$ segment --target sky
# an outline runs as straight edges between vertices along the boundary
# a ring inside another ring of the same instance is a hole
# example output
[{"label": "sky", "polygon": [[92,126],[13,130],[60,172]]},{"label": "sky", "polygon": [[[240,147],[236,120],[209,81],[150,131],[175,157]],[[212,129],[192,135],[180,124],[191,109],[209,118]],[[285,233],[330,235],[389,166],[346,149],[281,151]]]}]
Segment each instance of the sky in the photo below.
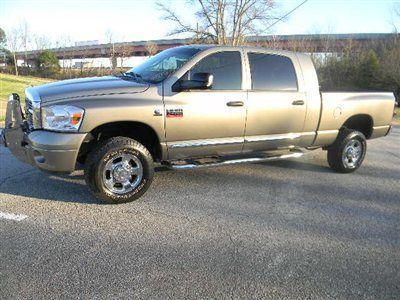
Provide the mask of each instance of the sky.
[{"label": "sky", "polygon": [[[59,38],[68,36],[72,41],[99,40],[101,42],[107,42],[107,32],[112,32],[114,41],[134,41],[167,38],[173,38],[167,35],[174,27],[171,23],[162,20],[162,13],[156,8],[156,0],[37,0],[0,0],[0,27],[7,31],[18,26],[23,21],[27,22],[31,33],[47,36],[54,40]],[[395,4],[400,6],[400,1],[386,0],[310,0],[298,9],[284,22],[280,22],[272,28],[274,34],[346,33],[370,33],[374,32],[383,33],[393,31],[392,21],[392,10]],[[187,0],[165,0],[178,14],[189,20],[191,7],[187,5]],[[275,0],[279,7],[278,14],[282,16],[304,0],[287,0],[283,1]]]}]

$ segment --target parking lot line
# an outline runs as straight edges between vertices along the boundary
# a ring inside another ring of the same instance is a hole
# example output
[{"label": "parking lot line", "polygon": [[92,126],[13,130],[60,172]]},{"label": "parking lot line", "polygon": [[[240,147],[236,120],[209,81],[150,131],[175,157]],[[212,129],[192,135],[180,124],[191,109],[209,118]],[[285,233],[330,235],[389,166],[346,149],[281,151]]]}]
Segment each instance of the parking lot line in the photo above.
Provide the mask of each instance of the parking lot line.
[{"label": "parking lot line", "polygon": [[3,212],[0,211],[0,219],[5,219],[17,221],[21,221],[27,218],[28,216],[21,214],[15,214]]}]

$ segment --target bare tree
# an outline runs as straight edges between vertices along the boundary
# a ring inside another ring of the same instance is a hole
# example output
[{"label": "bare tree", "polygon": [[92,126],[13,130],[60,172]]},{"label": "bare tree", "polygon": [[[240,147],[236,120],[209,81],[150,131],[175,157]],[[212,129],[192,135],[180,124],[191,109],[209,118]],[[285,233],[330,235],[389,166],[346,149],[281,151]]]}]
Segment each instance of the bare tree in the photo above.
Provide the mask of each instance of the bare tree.
[{"label": "bare tree", "polygon": [[149,56],[155,56],[153,55],[157,54],[158,50],[157,44],[151,41],[147,41],[145,46],[146,52],[147,52]]},{"label": "bare tree", "polygon": [[115,50],[118,55],[118,56],[120,59],[120,67],[122,68],[124,64],[124,61],[130,56],[132,51],[132,47],[128,44],[130,43],[118,43],[116,46],[116,50]]},{"label": "bare tree", "polygon": [[106,36],[106,40],[110,45],[109,56],[111,67],[113,70],[117,67],[116,54],[115,43],[114,36],[113,32],[109,29],[110,30],[107,30],[105,34]]},{"label": "bare tree", "polygon": [[395,33],[399,33],[400,29],[400,4],[395,4],[393,8],[393,16],[392,21]]},{"label": "bare tree", "polygon": [[46,36],[38,34],[34,34],[33,37],[34,46],[36,50],[42,50],[50,48],[52,43],[51,42]]},{"label": "bare tree", "polygon": [[55,43],[56,48],[62,49],[62,69],[66,68],[65,67],[65,60],[67,59],[66,50],[65,48],[68,47],[72,46],[72,39],[67,35],[61,35],[57,37]]},{"label": "bare tree", "polygon": [[15,75],[19,76],[18,75],[18,68],[17,61],[16,52],[18,52],[21,46],[20,38],[21,36],[20,30],[15,28],[11,30],[6,34],[7,36],[7,42],[9,49],[12,53],[15,71]]},{"label": "bare tree", "polygon": [[19,29],[22,47],[24,51],[24,65],[27,66],[28,66],[28,57],[27,53],[28,43],[30,42],[29,37],[29,29],[27,21],[23,21],[20,25],[20,27]]},{"label": "bare tree", "polygon": [[54,44],[55,48],[61,48],[68,47],[73,45],[73,42],[70,36],[65,34],[61,34],[61,35],[56,36]]},{"label": "bare tree", "polygon": [[194,16],[197,21],[195,25],[187,23],[171,8],[162,2],[157,3],[160,10],[164,12],[164,19],[172,22],[176,25],[176,29],[169,34],[174,35],[184,33],[189,33],[193,34],[195,40],[210,41],[217,44],[228,45],[239,45],[243,43],[247,35],[257,35],[268,30],[269,25],[275,20],[280,20],[275,16],[276,10],[276,5],[274,0],[189,0],[190,5],[198,8]]}]

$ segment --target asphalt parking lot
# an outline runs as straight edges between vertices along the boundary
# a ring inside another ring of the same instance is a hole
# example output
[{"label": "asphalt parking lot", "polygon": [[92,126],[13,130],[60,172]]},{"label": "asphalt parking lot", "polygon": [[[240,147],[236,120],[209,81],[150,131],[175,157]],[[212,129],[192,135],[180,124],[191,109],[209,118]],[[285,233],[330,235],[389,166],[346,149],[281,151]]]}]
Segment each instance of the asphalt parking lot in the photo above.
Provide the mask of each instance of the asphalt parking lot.
[{"label": "asphalt parking lot", "polygon": [[400,297],[400,127],[396,127],[388,137],[370,141],[367,156],[363,166],[356,173],[344,175],[332,172],[327,166],[326,153],[318,150],[300,159],[269,163],[240,165],[209,169],[157,173],[153,185],[145,196],[136,202],[117,206],[99,204],[88,192],[80,172],[66,177],[50,176],[16,161],[5,148],[0,148],[0,299],[83,298],[97,299],[168,298],[336,298],[349,299],[360,298],[393,299]]}]

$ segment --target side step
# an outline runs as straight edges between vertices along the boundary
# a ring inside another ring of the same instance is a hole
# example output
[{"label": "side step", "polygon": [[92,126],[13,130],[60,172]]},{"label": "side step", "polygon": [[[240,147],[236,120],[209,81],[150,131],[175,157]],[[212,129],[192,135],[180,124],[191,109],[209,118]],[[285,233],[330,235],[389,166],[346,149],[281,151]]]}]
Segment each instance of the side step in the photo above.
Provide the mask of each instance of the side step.
[{"label": "side step", "polygon": [[215,162],[207,162],[203,163],[199,162],[183,163],[179,163],[177,164],[173,162],[171,163],[165,164],[166,167],[175,170],[184,170],[188,169],[201,168],[216,167],[230,165],[246,163],[253,163],[260,162],[273,161],[291,158],[298,158],[304,155],[305,153],[301,151],[292,151],[291,153],[274,156],[255,157],[243,158],[227,160],[222,160]]}]

